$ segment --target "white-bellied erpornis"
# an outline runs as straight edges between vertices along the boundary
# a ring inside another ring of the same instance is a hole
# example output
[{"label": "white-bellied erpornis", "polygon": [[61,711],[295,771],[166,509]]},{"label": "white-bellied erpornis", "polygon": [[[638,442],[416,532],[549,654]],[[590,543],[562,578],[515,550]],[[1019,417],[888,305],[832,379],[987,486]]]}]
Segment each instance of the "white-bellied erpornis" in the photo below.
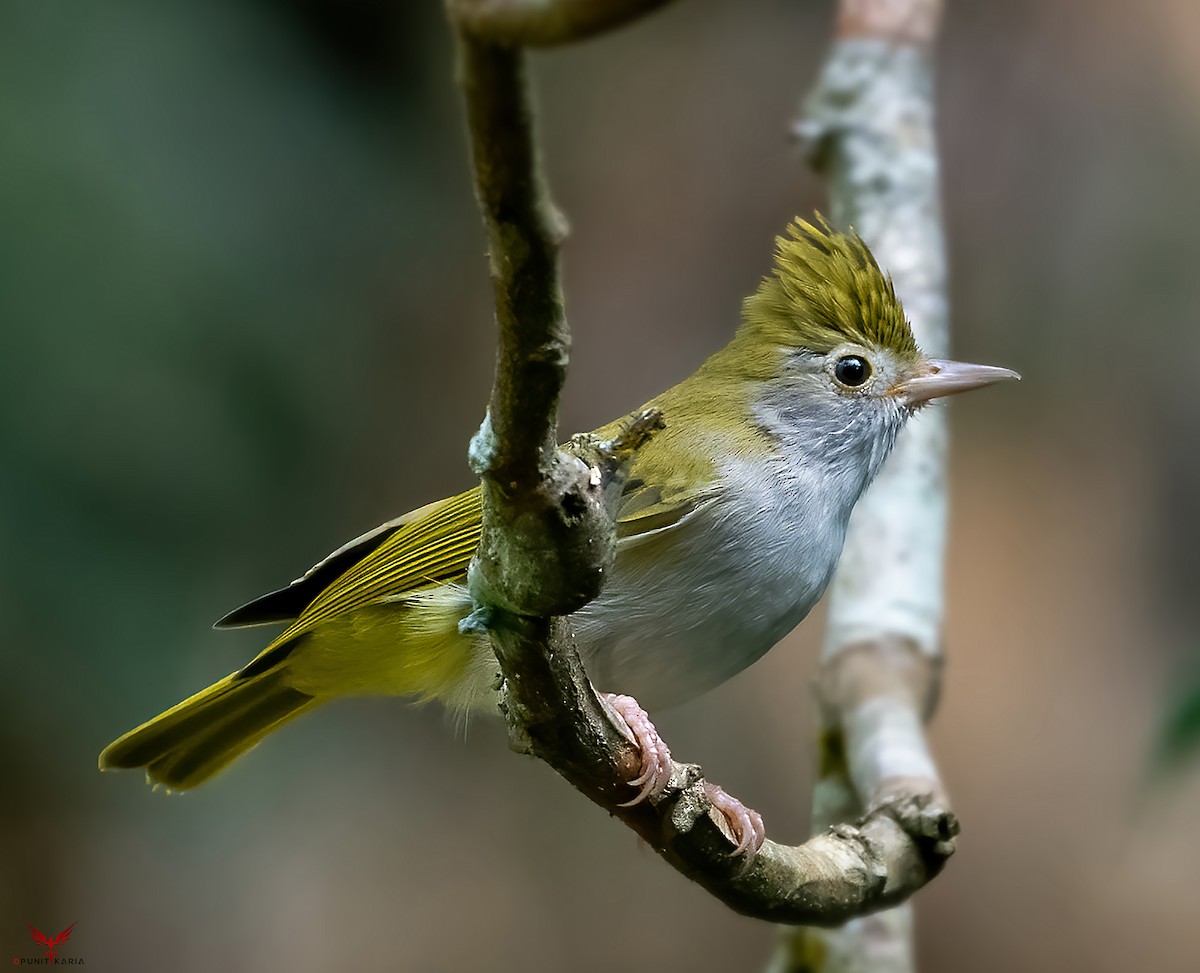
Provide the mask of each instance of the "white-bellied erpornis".
[{"label": "white-bellied erpornis", "polygon": [[[744,304],[743,321],[730,342],[687,378],[646,405],[661,411],[666,425],[634,457],[619,503],[616,560],[600,594],[570,619],[591,679],[643,750],[643,773],[631,789],[637,800],[661,785],[666,751],[640,707],[664,707],[712,689],[756,661],[804,618],[825,590],[836,567],[852,509],[887,457],[907,419],[930,400],[1018,376],[1008,369],[931,359],[919,349],[889,280],[858,235],[835,232],[819,219],[817,226],[798,219],[778,241],[773,269]],[[336,697],[379,694],[439,700],[453,711],[496,710],[498,668],[487,637],[458,625],[473,609],[465,576],[480,535],[481,503],[478,487],[403,515],[348,543],[291,584],[227,614],[217,627],[281,624],[284,630],[249,664],[114,741],[100,755],[101,768],[144,768],[150,781],[175,789],[194,788],[288,721]],[[748,853],[761,843],[761,820],[722,793],[712,795]],[[597,431],[607,438],[621,423]]]}]

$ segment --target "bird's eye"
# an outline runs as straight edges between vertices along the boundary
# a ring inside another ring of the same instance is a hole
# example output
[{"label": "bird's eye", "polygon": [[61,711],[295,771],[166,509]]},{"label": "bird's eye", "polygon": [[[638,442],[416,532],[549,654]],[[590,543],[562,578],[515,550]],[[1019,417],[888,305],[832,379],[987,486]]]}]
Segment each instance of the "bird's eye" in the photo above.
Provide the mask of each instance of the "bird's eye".
[{"label": "bird's eye", "polygon": [[854,388],[862,386],[869,378],[871,374],[871,367],[865,359],[856,355],[849,355],[839,359],[834,366],[834,376],[842,384],[848,387]]}]

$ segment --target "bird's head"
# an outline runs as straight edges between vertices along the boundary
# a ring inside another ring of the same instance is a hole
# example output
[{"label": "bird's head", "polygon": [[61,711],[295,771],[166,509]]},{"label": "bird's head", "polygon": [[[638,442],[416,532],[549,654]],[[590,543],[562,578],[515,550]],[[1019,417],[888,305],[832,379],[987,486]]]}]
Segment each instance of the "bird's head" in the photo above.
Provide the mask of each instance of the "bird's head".
[{"label": "bird's head", "polygon": [[798,219],[789,226],[787,236],[778,238],[773,271],[743,305],[747,330],[784,351],[786,365],[798,365],[812,376],[811,389],[845,397],[891,400],[904,410],[913,411],[933,399],[1020,377],[1010,369],[929,358],[919,349],[889,276],[882,272],[869,249],[857,234],[834,232],[819,215],[817,225]]},{"label": "bird's head", "polygon": [[1010,369],[930,358],[918,346],[892,284],[858,234],[836,232],[818,215],[816,225],[799,219],[789,226],[787,235],[778,238],[773,271],[745,302],[740,345],[761,384],[757,403],[768,427],[817,443],[826,456],[857,453],[870,442],[870,467],[877,468],[906,418],[931,400],[1020,376]]}]

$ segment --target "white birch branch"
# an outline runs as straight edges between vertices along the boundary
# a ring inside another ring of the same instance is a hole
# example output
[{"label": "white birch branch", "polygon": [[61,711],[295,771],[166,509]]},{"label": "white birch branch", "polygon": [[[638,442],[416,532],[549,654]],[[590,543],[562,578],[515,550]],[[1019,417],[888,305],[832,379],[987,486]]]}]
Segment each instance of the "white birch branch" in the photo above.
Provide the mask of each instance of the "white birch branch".
[{"label": "white birch branch", "polygon": [[[829,620],[817,689],[821,723],[821,767],[813,803],[814,832],[882,803],[895,802],[908,810],[949,855],[957,828],[922,729],[936,703],[940,681],[943,604],[943,555],[947,514],[945,413],[935,408],[910,423],[877,481],[857,505],[831,592]],[[931,50],[941,16],[940,0],[840,0],[836,40],[807,104],[797,132],[811,144],[814,164],[829,176],[832,222],[855,227],[892,277],[921,347],[932,356],[945,356],[949,344],[944,237],[941,224]],[[772,970],[907,972],[914,969],[911,905],[905,904],[832,930],[786,930]]]}]

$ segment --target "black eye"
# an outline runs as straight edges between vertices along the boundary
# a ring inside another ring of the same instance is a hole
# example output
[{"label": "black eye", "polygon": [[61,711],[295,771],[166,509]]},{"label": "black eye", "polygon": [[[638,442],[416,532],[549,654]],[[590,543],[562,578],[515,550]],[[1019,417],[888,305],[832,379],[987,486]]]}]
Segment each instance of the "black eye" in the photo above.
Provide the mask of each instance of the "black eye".
[{"label": "black eye", "polygon": [[834,366],[834,375],[839,382],[848,387],[859,387],[867,381],[871,374],[871,367],[866,360],[859,356],[851,355],[840,358]]}]

